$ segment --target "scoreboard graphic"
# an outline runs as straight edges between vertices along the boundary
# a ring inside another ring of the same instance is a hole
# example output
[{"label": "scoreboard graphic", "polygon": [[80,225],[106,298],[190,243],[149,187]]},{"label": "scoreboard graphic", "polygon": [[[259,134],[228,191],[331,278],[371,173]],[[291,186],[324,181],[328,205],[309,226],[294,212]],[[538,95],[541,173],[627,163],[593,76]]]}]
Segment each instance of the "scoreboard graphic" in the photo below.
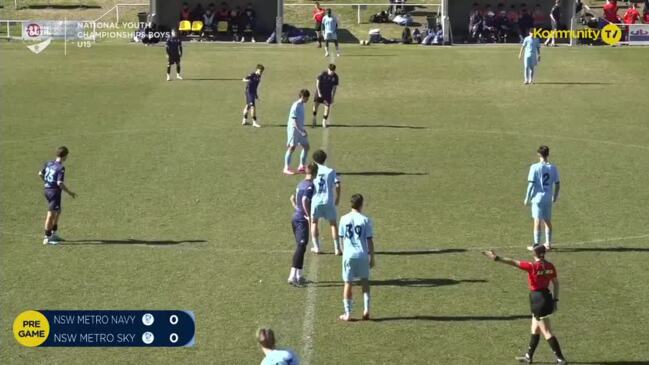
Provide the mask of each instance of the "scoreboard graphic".
[{"label": "scoreboard graphic", "polygon": [[28,310],[18,315],[13,324],[13,333],[17,342],[26,347],[192,347],[195,342],[195,318],[192,311],[174,310],[85,310],[81,311],[61,310]]}]

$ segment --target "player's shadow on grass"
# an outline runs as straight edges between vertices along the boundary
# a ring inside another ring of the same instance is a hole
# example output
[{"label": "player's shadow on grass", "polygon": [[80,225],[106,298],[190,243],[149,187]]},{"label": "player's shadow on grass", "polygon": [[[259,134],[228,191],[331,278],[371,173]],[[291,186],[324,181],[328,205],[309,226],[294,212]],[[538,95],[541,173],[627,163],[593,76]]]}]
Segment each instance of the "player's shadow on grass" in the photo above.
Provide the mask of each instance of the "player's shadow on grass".
[{"label": "player's shadow on grass", "polygon": [[428,175],[428,173],[408,172],[386,171],[367,171],[365,172],[337,172],[338,175],[349,176],[423,176]]},{"label": "player's shadow on grass", "polygon": [[649,365],[649,361],[590,361],[592,362],[584,361],[570,361],[570,364],[590,364],[595,365],[599,364],[606,365]]},{"label": "player's shadow on grass", "polygon": [[182,80],[187,81],[240,81],[243,79],[239,78],[187,78],[187,77]]},{"label": "player's shadow on grass", "polygon": [[487,321],[507,321],[527,319],[531,318],[531,315],[516,315],[494,316],[493,315],[487,316],[444,316],[422,315],[415,315],[413,316],[403,316],[372,318],[371,321],[379,322],[388,321],[428,321],[451,322],[464,322]]},{"label": "player's shadow on grass", "polygon": [[379,57],[383,58],[384,57],[394,57],[399,56],[396,54],[345,54],[345,58],[352,57]]},{"label": "player's shadow on grass", "polygon": [[136,245],[175,245],[187,243],[206,243],[206,240],[153,240],[131,239],[122,240],[108,239],[80,239],[78,240],[66,240],[59,243],[62,245],[127,245],[131,244]]},{"label": "player's shadow on grass", "polygon": [[[456,285],[462,283],[484,283],[488,281],[482,279],[474,280],[470,279],[466,280],[459,280],[443,278],[401,278],[397,279],[377,280],[370,280],[371,286],[384,286],[407,287],[435,287],[452,285]],[[344,284],[339,281],[321,281],[313,284],[318,287],[340,287]]]},{"label": "player's shadow on grass", "polygon": [[573,82],[534,82],[535,84],[540,85],[610,85],[613,83],[607,82],[584,82],[577,81]]},{"label": "player's shadow on grass", "polygon": [[405,129],[411,129],[418,130],[429,129],[429,127],[420,126],[398,125],[375,124],[371,125],[367,124],[332,124],[329,128],[382,128]]},{"label": "player's shadow on grass", "polygon": [[619,253],[630,252],[632,253],[637,252],[645,252],[649,253],[649,247],[597,247],[599,248],[591,247],[577,247],[573,248],[569,247],[563,247],[555,249],[558,252],[574,253],[585,252],[610,252],[615,253],[615,252]]},{"label": "player's shadow on grass", "polygon": [[431,255],[438,254],[459,253],[463,253],[467,251],[466,249],[440,249],[438,250],[433,249],[429,250],[414,250],[392,251],[376,251],[375,254],[380,255]]}]

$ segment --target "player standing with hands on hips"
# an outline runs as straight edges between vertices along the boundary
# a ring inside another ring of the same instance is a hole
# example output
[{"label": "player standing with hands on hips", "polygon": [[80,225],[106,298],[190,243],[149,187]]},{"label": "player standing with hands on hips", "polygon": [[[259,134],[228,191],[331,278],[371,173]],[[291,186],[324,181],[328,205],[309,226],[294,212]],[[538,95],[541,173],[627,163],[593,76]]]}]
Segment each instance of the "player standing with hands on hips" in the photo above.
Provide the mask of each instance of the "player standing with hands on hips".
[{"label": "player standing with hands on hips", "polygon": [[540,162],[531,165],[528,175],[528,185],[524,203],[526,205],[531,202],[532,217],[534,221],[533,231],[534,233],[534,246],[529,246],[527,250],[531,250],[536,246],[540,245],[541,233],[541,221],[545,226],[545,248],[549,250],[552,248],[552,225],[551,221],[552,211],[552,204],[557,201],[560,188],[559,173],[556,166],[548,162],[548,159],[550,151],[548,146],[543,145],[538,148],[537,152]]},{"label": "player standing with hands on hips", "polygon": [[[558,340],[552,333],[549,317],[552,313],[558,309],[557,304],[559,300],[559,283],[556,270],[553,264],[545,260],[545,255],[546,251],[545,247],[540,245],[533,248],[534,261],[519,261],[497,255],[494,251],[489,250],[482,253],[494,261],[510,265],[525,271],[528,273],[528,284],[530,291],[530,307],[533,315],[531,327],[531,336],[529,346],[527,352],[522,356],[515,358],[518,360],[529,364],[533,362],[534,353],[537,347],[542,333],[550,346],[556,357],[557,364],[568,364],[562,353]],[[548,289],[552,283],[553,293]]]},{"label": "player standing with hands on hips", "polygon": [[182,43],[175,29],[172,29],[170,38],[166,41],[166,51],[168,60],[167,71],[167,81],[171,81],[170,73],[171,71],[171,67],[174,63],[176,66],[176,75],[177,79],[182,80],[181,74],[181,68],[180,63],[183,52],[182,47]]},{"label": "player standing with hands on hips", "polygon": [[39,176],[43,179],[44,185],[44,194],[48,204],[48,211],[46,217],[44,226],[45,230],[45,235],[43,240],[43,244],[57,244],[62,240],[57,234],[58,226],[58,222],[61,212],[61,207],[62,191],[68,193],[72,198],[76,198],[77,194],[68,189],[64,182],[65,170],[63,163],[67,158],[69,151],[67,147],[63,146],[57,149],[56,154],[56,159],[45,163],[44,167],[39,172]]},{"label": "player standing with hands on hips", "polygon": [[540,44],[540,40],[533,36],[534,29],[531,28],[528,36],[525,37],[522,43],[519,53],[519,59],[523,58],[524,54],[523,64],[524,68],[524,85],[533,84],[536,65],[541,61],[540,52],[541,47]]}]

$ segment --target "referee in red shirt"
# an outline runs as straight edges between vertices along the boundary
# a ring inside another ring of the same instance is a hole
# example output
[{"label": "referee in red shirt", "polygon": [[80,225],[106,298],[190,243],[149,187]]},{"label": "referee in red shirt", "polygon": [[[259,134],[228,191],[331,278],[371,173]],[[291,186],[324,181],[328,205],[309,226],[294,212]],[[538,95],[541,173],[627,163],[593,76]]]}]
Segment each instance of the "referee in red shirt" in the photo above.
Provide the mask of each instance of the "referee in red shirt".
[{"label": "referee in red shirt", "polygon": [[[540,339],[541,333],[547,341],[555,355],[557,360],[557,364],[568,364],[562,353],[558,340],[552,333],[549,317],[557,309],[557,305],[559,294],[559,283],[556,270],[553,264],[545,260],[545,254],[546,250],[543,245],[538,245],[533,248],[534,261],[520,261],[496,255],[491,249],[482,253],[496,262],[501,262],[518,268],[528,273],[528,284],[530,291],[530,307],[533,315],[531,327],[531,336],[529,346],[527,352],[522,356],[515,358],[518,360],[529,364],[533,362],[533,356]],[[548,289],[552,283],[552,292]]]}]

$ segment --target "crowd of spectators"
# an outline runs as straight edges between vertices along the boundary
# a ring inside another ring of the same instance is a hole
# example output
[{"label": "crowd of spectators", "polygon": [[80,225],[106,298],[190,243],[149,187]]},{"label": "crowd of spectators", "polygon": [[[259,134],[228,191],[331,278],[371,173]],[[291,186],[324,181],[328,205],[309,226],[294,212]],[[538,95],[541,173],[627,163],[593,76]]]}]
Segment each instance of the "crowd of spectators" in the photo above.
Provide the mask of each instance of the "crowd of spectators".
[{"label": "crowd of spectators", "polygon": [[[498,3],[495,9],[489,4],[481,5],[475,2],[470,13],[468,29],[469,41],[477,43],[503,43],[515,41],[520,43],[532,28],[551,29],[564,29],[570,21],[561,14],[561,1],[570,1],[575,3],[575,15],[583,18],[587,14],[592,17],[591,9],[584,5],[581,0],[557,0],[555,4],[550,11],[544,11],[539,3],[532,6],[525,3],[511,4],[507,7],[504,3]],[[638,9],[638,1],[626,1],[627,10],[622,16],[618,15],[619,9],[617,0],[607,0],[603,8],[603,15],[600,19],[599,26],[601,27],[609,23],[618,23],[633,24],[641,22],[649,25],[649,0],[643,0],[644,6],[642,15]],[[550,44],[554,44],[553,38]]]},{"label": "crowd of spectators", "polygon": [[[250,3],[243,9],[239,6],[232,7],[223,1],[217,9],[214,3],[209,3],[205,9],[201,3],[197,3],[191,10],[187,2],[183,2],[179,18],[179,28],[182,35],[190,35],[200,36],[200,39],[214,39],[217,34],[221,34],[228,35],[234,41],[244,42],[248,36],[251,42],[255,42],[254,36],[256,20],[256,13],[251,3]],[[192,25],[190,30],[184,29],[183,22],[188,22]]]}]

